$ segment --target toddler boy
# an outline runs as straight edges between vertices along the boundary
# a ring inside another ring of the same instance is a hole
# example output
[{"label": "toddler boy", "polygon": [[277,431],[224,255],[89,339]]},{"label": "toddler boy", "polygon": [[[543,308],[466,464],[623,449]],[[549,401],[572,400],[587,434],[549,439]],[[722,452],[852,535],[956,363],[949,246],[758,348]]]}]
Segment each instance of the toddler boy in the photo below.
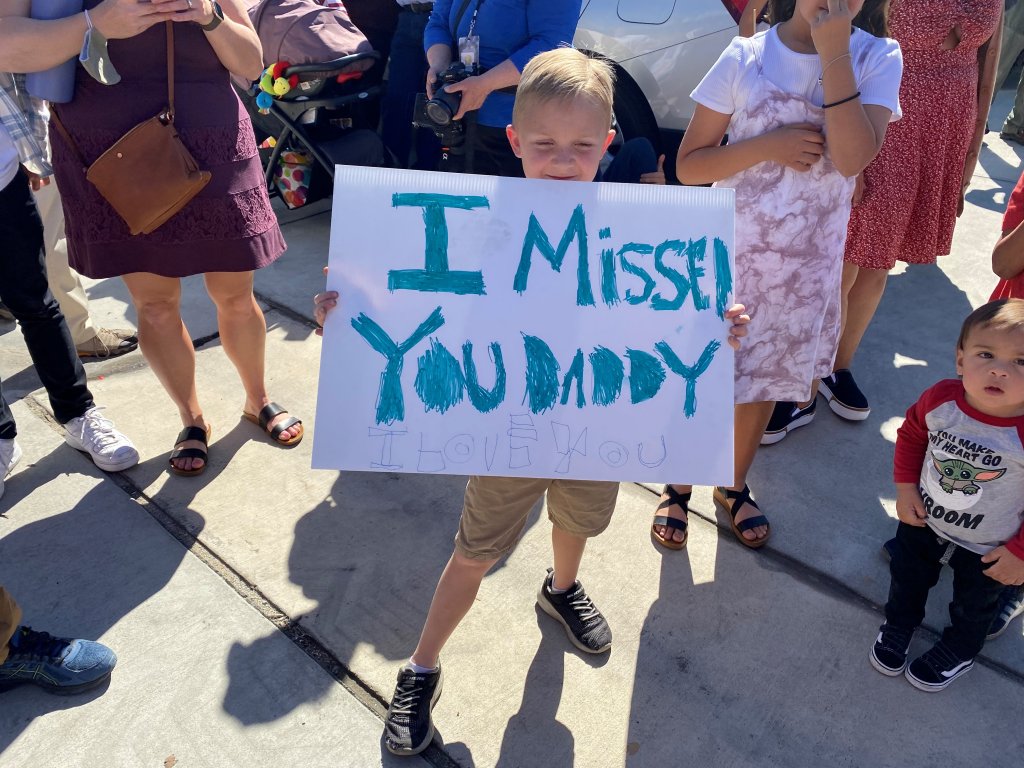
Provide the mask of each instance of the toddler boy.
[{"label": "toddler boy", "polygon": [[[897,436],[894,465],[899,525],[890,553],[891,585],[883,623],[868,658],[882,675],[904,675],[915,688],[930,692],[940,691],[971,669],[999,609],[999,597],[1004,585],[1024,584],[1024,412],[1024,299],[1003,299],[983,305],[964,320],[957,346],[956,365],[960,380],[943,380],[926,391],[908,411]],[[928,592],[947,563],[954,571],[953,599],[949,607],[950,623],[931,649],[907,665],[908,651],[913,634],[923,619]]]}]

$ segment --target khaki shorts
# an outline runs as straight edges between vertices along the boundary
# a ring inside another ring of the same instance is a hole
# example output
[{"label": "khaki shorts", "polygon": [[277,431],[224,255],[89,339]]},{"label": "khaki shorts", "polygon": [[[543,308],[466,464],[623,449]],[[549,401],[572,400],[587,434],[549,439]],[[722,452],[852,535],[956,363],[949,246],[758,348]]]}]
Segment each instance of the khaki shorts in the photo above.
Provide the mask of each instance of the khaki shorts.
[{"label": "khaki shorts", "polygon": [[532,509],[547,491],[547,515],[555,526],[573,535],[588,538],[601,534],[609,524],[619,488],[618,482],[473,476],[468,482],[459,529],[455,539],[456,550],[465,557],[485,560],[496,559],[512,550],[520,537]]}]

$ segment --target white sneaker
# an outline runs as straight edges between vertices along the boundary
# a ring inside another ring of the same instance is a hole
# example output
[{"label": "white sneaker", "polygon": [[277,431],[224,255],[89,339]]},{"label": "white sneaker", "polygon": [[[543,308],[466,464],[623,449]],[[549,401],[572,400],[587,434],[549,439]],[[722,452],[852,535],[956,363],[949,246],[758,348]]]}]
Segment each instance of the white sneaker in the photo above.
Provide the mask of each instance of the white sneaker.
[{"label": "white sneaker", "polygon": [[10,439],[0,439],[0,497],[3,496],[5,488],[5,477],[9,475],[22,456],[22,450],[14,438]]},{"label": "white sneaker", "polygon": [[116,429],[111,421],[100,414],[102,407],[92,406],[81,416],[71,420],[65,424],[65,442],[76,449],[90,454],[97,467],[108,472],[122,471],[135,465],[139,460],[138,452],[130,440]]}]

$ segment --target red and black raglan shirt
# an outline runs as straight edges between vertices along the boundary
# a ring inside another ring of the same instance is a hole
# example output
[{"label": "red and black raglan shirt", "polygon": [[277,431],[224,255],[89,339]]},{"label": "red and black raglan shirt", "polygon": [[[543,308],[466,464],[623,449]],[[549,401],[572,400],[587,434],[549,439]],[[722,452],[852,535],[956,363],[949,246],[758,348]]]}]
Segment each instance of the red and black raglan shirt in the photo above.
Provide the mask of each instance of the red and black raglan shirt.
[{"label": "red and black raglan shirt", "polygon": [[967,404],[962,381],[953,379],[942,381],[927,390],[907,412],[905,422],[898,430],[894,460],[895,483],[917,483],[928,514],[927,525],[940,536],[975,553],[984,554],[1003,544],[1018,558],[1024,558],[1024,417],[1002,418],[984,414]]}]

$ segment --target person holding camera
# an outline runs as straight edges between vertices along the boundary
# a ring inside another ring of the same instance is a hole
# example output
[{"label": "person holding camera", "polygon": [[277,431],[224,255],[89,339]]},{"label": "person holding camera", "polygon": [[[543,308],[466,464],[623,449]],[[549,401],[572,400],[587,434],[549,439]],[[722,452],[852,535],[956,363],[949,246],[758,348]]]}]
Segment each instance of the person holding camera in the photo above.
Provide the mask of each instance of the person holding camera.
[{"label": "person holding camera", "polygon": [[504,129],[511,121],[515,87],[527,62],[539,53],[571,44],[581,9],[581,0],[550,2],[546,0],[436,0],[424,34],[424,46],[429,67],[426,82],[426,98],[443,100],[456,109],[451,120],[465,122],[464,151],[466,172],[522,178],[522,165],[511,149]]}]

